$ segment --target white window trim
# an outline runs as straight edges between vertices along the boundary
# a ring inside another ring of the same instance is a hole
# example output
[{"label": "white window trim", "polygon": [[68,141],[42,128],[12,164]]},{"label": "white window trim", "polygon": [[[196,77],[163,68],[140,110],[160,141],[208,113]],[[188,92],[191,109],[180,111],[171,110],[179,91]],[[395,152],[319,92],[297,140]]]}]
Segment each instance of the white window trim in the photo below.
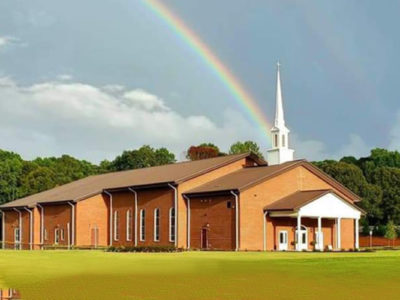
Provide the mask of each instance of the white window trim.
[{"label": "white window trim", "polygon": [[132,221],[132,213],[131,209],[128,209],[126,213],[126,240],[128,241],[132,241],[132,225],[131,227]]},{"label": "white window trim", "polygon": [[55,228],[54,233],[54,244],[58,245],[59,243],[60,238],[59,233],[59,229],[57,228]]},{"label": "white window trim", "polygon": [[62,229],[64,228],[60,229],[60,240],[64,241],[65,238],[64,233],[64,229]]},{"label": "white window trim", "polygon": [[118,211],[114,211],[114,222],[113,226],[114,224],[113,230],[114,228],[114,241],[118,241],[119,239],[118,232],[119,234],[118,222],[119,224],[119,213]]},{"label": "white window trim", "polygon": [[[140,223],[139,230],[139,240],[141,241],[145,241],[145,211],[146,210],[142,209],[140,211],[140,218],[139,225]],[[143,216],[143,212],[144,214],[144,219]],[[144,228],[144,232],[143,230]]]},{"label": "white window trim", "polygon": [[[160,241],[160,209],[158,208],[157,207],[154,211],[154,228],[153,235],[155,243]],[[156,238],[157,236],[157,224],[156,226],[157,218],[157,211],[158,213],[158,219],[159,223],[158,228],[158,238]]]},{"label": "white window trim", "polygon": [[[21,240],[20,229],[21,228],[18,227],[14,228],[14,243],[19,244],[21,243]],[[18,239],[16,238],[17,236],[16,232],[18,232]]]},{"label": "white window trim", "polygon": [[[175,226],[175,219],[174,222],[170,222],[172,221],[172,212],[174,209],[174,207],[171,207],[169,210],[169,242],[175,242],[175,227],[173,231],[174,233],[174,239],[172,239],[172,232],[171,228],[172,230],[172,225]],[[174,210],[174,218],[176,218],[176,213]]]}]

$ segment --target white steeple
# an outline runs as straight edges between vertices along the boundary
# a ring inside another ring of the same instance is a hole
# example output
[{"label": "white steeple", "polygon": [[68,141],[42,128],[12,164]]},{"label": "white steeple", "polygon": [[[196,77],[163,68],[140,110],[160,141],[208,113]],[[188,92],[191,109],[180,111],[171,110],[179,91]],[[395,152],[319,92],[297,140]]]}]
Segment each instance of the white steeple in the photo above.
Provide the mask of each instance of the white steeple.
[{"label": "white steeple", "polygon": [[280,74],[280,64],[278,61],[277,66],[277,71],[276,100],[276,104],[275,123],[275,127],[280,127],[285,125],[283,108],[282,97],[281,85]]},{"label": "white steeple", "polygon": [[274,165],[283,163],[289,161],[293,160],[294,150],[288,148],[289,146],[289,129],[285,125],[283,106],[283,100],[281,87],[280,70],[280,64],[278,61],[277,66],[277,72],[276,95],[276,107],[274,127],[271,128],[271,132],[272,148],[267,151],[267,161],[269,165]]}]

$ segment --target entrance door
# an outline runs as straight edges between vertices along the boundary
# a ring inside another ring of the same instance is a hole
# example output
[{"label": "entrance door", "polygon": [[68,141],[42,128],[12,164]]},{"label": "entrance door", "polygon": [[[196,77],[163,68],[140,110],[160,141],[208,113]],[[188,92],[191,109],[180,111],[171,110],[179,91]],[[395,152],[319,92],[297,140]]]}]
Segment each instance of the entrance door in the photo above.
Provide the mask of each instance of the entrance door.
[{"label": "entrance door", "polygon": [[282,251],[287,251],[288,249],[288,232],[286,231],[280,231],[279,234],[279,250]]},{"label": "entrance door", "polygon": [[[302,226],[300,232],[300,237],[299,250],[307,250],[308,248],[308,241],[307,230],[305,226]],[[295,236],[295,240],[297,245],[297,240],[298,234],[296,229]]]},{"label": "entrance door", "polygon": [[208,249],[208,230],[205,228],[203,228],[201,232],[201,248],[204,249]]}]

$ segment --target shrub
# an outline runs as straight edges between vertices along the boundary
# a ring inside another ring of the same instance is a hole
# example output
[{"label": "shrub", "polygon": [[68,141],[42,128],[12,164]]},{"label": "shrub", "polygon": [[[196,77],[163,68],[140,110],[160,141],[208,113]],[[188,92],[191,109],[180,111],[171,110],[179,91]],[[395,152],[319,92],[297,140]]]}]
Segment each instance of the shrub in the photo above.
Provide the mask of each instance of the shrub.
[{"label": "shrub", "polygon": [[171,253],[172,252],[181,252],[185,249],[181,248],[177,248],[173,246],[122,246],[114,247],[116,246],[111,246],[106,249],[107,252],[146,252],[150,253],[167,252]]}]

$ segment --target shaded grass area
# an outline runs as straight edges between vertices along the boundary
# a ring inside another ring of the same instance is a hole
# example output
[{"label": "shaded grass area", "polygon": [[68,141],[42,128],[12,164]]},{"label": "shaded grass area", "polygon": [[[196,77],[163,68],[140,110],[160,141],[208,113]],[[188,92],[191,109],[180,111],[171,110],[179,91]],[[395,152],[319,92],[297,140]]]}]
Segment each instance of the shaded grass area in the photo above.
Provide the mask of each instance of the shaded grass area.
[{"label": "shaded grass area", "polygon": [[98,251],[63,251],[0,251],[0,284],[20,290],[24,299],[186,299],[205,299],[209,300],[232,299],[319,299],[376,299],[380,297],[396,299],[400,298],[400,251],[382,251],[374,253],[260,253],[203,252],[165,253],[109,253]]}]

